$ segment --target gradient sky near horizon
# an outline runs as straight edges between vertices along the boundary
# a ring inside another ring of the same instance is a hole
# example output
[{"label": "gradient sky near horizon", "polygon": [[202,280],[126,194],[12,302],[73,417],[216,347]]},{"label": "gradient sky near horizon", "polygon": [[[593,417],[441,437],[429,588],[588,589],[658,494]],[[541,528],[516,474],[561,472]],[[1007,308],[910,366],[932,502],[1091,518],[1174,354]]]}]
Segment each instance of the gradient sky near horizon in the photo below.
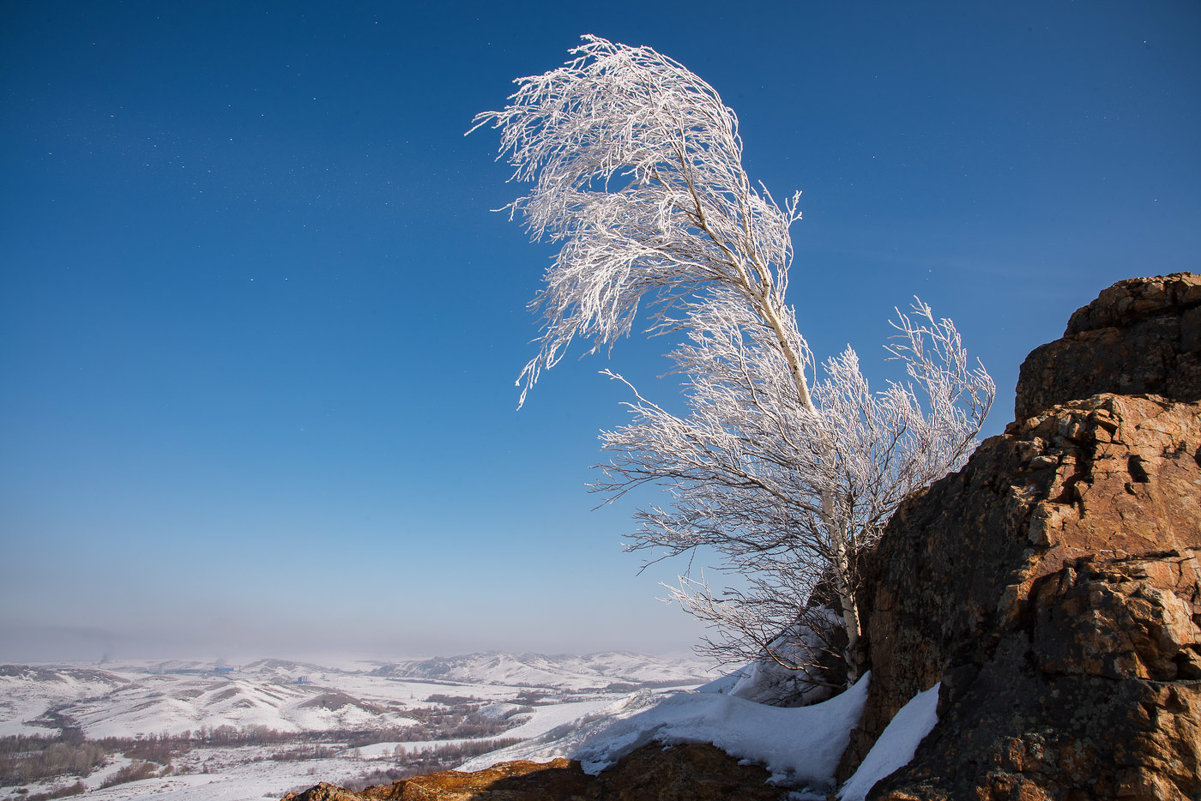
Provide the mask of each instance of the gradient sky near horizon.
[{"label": "gradient sky near horizon", "polygon": [[[609,2],[603,3],[0,2],[0,658],[9,661],[167,656],[229,658],[334,653],[408,657],[486,649],[683,651],[699,628],[654,598],[683,565],[662,564],[638,576],[639,557],[621,552],[632,505],[593,509],[588,466],[600,460],[596,430],[621,424],[623,391],[597,374],[605,358],[568,359],[545,375],[520,412],[513,380],[532,353],[536,324],[525,309],[553,252],[494,210],[516,195],[490,129],[463,136],[476,112],[502,107],[516,77],[558,67],[584,32],[659,49],[709,81],[740,117],[747,171],[779,197],[804,190],[789,297],[819,359],[854,344],[875,383],[890,375],[881,350],[893,309],[916,294],[955,321],[1000,388],[988,435],[1009,422],[1018,367],[1031,348],[1061,335],[1070,313],[1120,278],[1198,268],[1201,207],[1201,3],[1175,2]],[[663,397],[659,344],[633,339],[616,347],[611,364]]]}]

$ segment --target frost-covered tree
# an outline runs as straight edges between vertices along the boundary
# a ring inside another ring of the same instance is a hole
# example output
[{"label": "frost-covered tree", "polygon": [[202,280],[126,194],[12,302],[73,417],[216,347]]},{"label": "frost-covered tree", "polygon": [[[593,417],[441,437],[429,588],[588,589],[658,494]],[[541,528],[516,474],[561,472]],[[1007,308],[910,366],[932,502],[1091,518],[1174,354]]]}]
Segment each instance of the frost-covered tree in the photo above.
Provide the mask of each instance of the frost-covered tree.
[{"label": "frost-covered tree", "polygon": [[[669,558],[712,548],[743,579],[739,588],[714,592],[703,578],[684,577],[671,594],[690,612],[713,626],[710,652],[729,660],[765,653],[786,667],[805,671],[815,659],[814,635],[838,628],[849,681],[859,676],[856,555],[873,543],[902,498],[960,465],[970,451],[994,395],[993,383],[981,366],[971,366],[954,325],[919,302],[894,322],[898,334],[887,350],[903,363],[908,378],[872,392],[850,348],[818,369],[785,296],[792,257],[790,225],[800,218],[797,192],[782,206],[745,174],[737,119],[712,87],[675,61],[647,47],[630,47],[587,35],[569,63],[544,74],[521,79],[505,110],[478,115],[476,127],[489,124],[501,131],[500,151],[532,189],[507,207],[522,216],[533,238],[563,243],[531,308],[543,318],[539,351],[518,378],[522,403],[543,369],[553,367],[576,337],[589,341],[593,352],[630,333],[641,306],[649,307],[648,333],[674,335],[679,343],[669,354],[683,380],[687,412],[676,415],[631,388],[631,423],[601,436],[613,456],[596,488],[613,498],[644,484],[665,485],[671,502],[640,511],[631,547]],[[834,614],[809,602],[819,584]]]}]

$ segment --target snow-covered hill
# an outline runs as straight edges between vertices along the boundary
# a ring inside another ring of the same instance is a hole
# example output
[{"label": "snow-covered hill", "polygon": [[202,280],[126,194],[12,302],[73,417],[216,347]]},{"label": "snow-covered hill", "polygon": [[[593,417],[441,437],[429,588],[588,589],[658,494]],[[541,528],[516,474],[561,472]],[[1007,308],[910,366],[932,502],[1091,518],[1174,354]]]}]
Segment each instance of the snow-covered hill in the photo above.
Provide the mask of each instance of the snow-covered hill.
[{"label": "snow-covered hill", "polygon": [[47,713],[61,705],[93,697],[102,697],[128,684],[128,679],[108,671],[89,668],[45,668],[17,665],[0,665],[0,736],[25,735],[46,735],[54,722],[46,718]]},{"label": "snow-covered hill", "polygon": [[[0,666],[0,736],[18,734],[55,735],[60,727],[78,726],[89,739],[133,739],[193,733],[172,757],[151,767],[156,776],[104,789],[101,785],[138,757],[115,753],[107,765],[82,779],[87,789],[82,798],[112,801],[136,798],[188,801],[276,796],[312,783],[311,776],[345,782],[375,771],[418,764],[434,753],[442,768],[501,745],[538,737],[578,719],[593,717],[633,690],[656,694],[668,687],[694,687],[707,679],[704,667],[694,659],[671,660],[626,653],[602,653],[583,656],[483,653],[448,658],[326,665],[269,658],[240,665],[181,660],[107,664],[103,670],[77,666]],[[30,794],[58,792],[80,778],[72,775],[46,779],[23,786],[0,786],[0,801],[16,801]],[[275,731],[279,736],[246,738],[234,734]]]},{"label": "snow-covered hill", "polygon": [[49,712],[78,725],[92,738],[185,733],[228,726],[240,730],[259,727],[287,733],[396,728],[416,723],[405,711],[444,704],[444,695],[492,701],[514,701],[528,688],[556,694],[560,701],[580,702],[580,693],[604,696],[636,689],[699,684],[706,676],[696,660],[675,661],[626,653],[604,653],[585,656],[547,656],[535,654],[482,653],[455,657],[357,665],[358,669],[266,658],[237,667],[190,661],[132,663],[104,670],[76,667],[0,666],[0,734],[48,733]]},{"label": "snow-covered hill", "polygon": [[208,677],[196,678],[165,675],[151,675],[138,678],[106,695],[69,704],[60,710],[80,725],[89,737],[119,737],[165,733],[175,735],[204,728],[211,729],[228,726],[241,730],[260,727],[281,732],[344,730],[404,725],[416,722],[399,713],[351,696],[331,688],[314,685],[284,684],[247,678]]},{"label": "snow-covered hill", "polygon": [[695,658],[667,659],[623,652],[606,652],[582,656],[521,653],[485,652],[459,656],[397,662],[383,665],[377,669],[376,675],[465,683],[533,687],[572,690],[674,686],[699,683],[711,677],[705,665]]}]

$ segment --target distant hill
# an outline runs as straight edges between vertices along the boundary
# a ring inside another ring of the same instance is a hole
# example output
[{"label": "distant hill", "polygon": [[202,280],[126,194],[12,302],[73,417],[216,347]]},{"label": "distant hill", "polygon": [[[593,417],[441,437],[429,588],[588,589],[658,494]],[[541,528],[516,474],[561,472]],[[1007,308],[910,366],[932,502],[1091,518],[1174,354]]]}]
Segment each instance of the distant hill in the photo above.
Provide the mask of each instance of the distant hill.
[{"label": "distant hill", "polygon": [[52,734],[63,725],[77,725],[90,737],[125,737],[231,727],[237,730],[261,728],[287,733],[382,729],[415,725],[414,710],[453,705],[466,698],[492,703],[520,700],[530,689],[555,696],[552,702],[585,701],[579,694],[611,695],[637,689],[699,684],[706,679],[703,665],[694,659],[672,660],[614,651],[583,656],[498,653],[494,652],[381,664],[361,662],[361,669],[267,658],[239,666],[220,666],[210,662],[182,660],[148,661],[102,670],[90,667],[9,665],[0,667],[0,736],[16,734]]},{"label": "distant hill", "polygon": [[667,659],[624,652],[604,652],[581,656],[526,653],[482,652],[458,656],[396,662],[382,665],[374,673],[382,676],[466,683],[579,690],[611,688],[615,685],[629,685],[629,688],[671,686],[698,683],[713,677],[705,664],[696,658]]},{"label": "distant hill", "polygon": [[49,734],[58,727],[56,720],[47,716],[51,710],[61,705],[78,699],[105,695],[128,684],[130,680],[112,672],[90,668],[57,667],[53,668],[21,665],[0,665],[0,736]]}]

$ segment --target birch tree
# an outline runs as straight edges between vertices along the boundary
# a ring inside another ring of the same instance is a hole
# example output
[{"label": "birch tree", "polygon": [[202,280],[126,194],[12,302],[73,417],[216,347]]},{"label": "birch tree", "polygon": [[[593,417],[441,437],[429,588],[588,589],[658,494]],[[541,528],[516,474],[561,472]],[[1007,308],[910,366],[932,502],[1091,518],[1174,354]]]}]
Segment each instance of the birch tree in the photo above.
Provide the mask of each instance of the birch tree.
[{"label": "birch tree", "polygon": [[[807,671],[816,657],[811,646],[797,648],[799,625],[811,631],[841,630],[847,681],[860,676],[857,555],[874,542],[901,499],[963,463],[995,395],[993,383],[982,366],[970,364],[956,328],[919,301],[897,317],[889,354],[904,365],[906,378],[871,391],[851,348],[818,367],[785,298],[793,253],[790,228],[800,217],[798,191],[781,205],[743,170],[738,120],[712,87],[680,64],[648,47],[631,47],[588,35],[563,67],[520,80],[505,109],[478,115],[475,128],[488,124],[500,131],[500,151],[531,190],[506,208],[522,218],[532,238],[562,243],[530,308],[542,318],[538,350],[519,376],[520,404],[545,369],[553,367],[577,338],[597,352],[631,333],[641,309],[649,335],[667,334],[678,344],[668,353],[684,386],[686,414],[671,413],[630,386],[630,423],[600,435],[612,457],[595,489],[614,499],[646,483],[664,487],[669,501],[639,511],[630,548],[649,551],[653,560],[708,551],[743,578],[740,588],[715,591],[703,577],[684,576],[672,593],[685,609],[711,625],[710,652],[731,659],[761,652],[788,668]],[[819,584],[831,595],[833,614],[815,609],[810,599]]]}]

